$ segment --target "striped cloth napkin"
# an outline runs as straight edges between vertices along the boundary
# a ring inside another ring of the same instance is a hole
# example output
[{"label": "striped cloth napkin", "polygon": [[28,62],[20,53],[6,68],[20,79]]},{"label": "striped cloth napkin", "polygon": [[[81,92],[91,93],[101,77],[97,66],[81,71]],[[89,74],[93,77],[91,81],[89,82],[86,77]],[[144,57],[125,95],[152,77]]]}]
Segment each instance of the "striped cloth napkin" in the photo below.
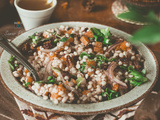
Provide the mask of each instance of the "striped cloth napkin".
[{"label": "striped cloth napkin", "polygon": [[80,116],[65,115],[53,113],[52,112],[48,112],[36,109],[31,106],[29,106],[26,104],[15,98],[16,101],[23,116],[25,120],[126,120],[126,119],[128,120],[132,118],[133,118],[134,115],[136,110],[142,101],[142,100],[135,104],[129,107],[121,109],[122,110],[112,111],[112,112],[94,115]]}]

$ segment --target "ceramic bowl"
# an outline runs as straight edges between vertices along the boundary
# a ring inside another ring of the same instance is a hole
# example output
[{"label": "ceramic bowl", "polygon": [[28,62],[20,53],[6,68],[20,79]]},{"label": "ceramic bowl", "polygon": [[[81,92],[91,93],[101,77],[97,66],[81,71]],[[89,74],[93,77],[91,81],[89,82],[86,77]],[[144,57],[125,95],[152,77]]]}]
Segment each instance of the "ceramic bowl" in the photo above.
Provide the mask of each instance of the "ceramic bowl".
[{"label": "ceramic bowl", "polygon": [[[13,76],[7,61],[12,56],[5,51],[2,54],[0,63],[1,75],[3,79],[2,82],[7,89],[13,96],[30,105],[39,109],[53,112],[62,114],[83,115],[88,115],[107,112],[129,106],[137,102],[150,92],[156,82],[158,75],[158,71],[159,69],[156,57],[154,55],[145,45],[141,43],[136,43],[135,46],[145,59],[144,66],[147,72],[146,77],[148,78],[148,82],[140,86],[133,88],[132,90],[125,94],[117,98],[103,102],[86,104],[61,104],[55,105],[52,101],[48,100],[45,100],[41,97],[40,97],[25,89]],[[55,23],[46,25],[33,29],[22,34],[13,40],[13,42],[16,46],[20,46],[22,44],[27,40],[29,35],[30,36],[36,32],[41,32],[48,29],[60,27],[58,26],[62,25],[74,27],[77,26],[83,27],[81,26],[88,27],[94,27],[102,29],[106,28],[108,26],[98,24],[83,22],[63,22],[61,23]],[[119,37],[121,37],[127,40],[131,37],[131,35],[116,29],[110,27],[110,29],[111,33]]]}]

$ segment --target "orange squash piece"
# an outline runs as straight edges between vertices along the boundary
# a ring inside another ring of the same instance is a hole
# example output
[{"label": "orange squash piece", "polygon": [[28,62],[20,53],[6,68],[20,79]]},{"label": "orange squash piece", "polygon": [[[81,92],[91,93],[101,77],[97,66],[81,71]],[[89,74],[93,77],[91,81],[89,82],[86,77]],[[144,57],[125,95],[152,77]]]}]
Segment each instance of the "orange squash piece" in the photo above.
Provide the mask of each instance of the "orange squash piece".
[{"label": "orange squash piece", "polygon": [[81,93],[84,95],[87,95],[89,92],[89,90],[85,90]]},{"label": "orange squash piece", "polygon": [[51,97],[52,97],[53,100],[58,98],[59,97],[58,92],[56,93],[52,93]]},{"label": "orange squash piece", "polygon": [[94,74],[95,70],[95,69],[91,72],[86,73],[89,75],[87,76],[92,76],[90,75]]},{"label": "orange squash piece", "polygon": [[74,84],[76,84],[76,80],[72,78],[71,77],[71,82]]},{"label": "orange squash piece", "polygon": [[92,32],[89,30],[89,31],[84,33],[84,35],[90,38],[93,38],[94,37]]},{"label": "orange squash piece", "polygon": [[53,72],[53,74],[55,77],[59,77],[58,76],[56,72]]},{"label": "orange squash piece", "polygon": [[102,48],[102,44],[103,46],[102,42],[95,42],[95,46],[99,48]]},{"label": "orange squash piece", "polygon": [[112,90],[114,90],[116,93],[119,87],[119,85],[118,84],[114,84],[114,87],[113,85]]},{"label": "orange squash piece", "polygon": [[66,41],[71,42],[73,42],[75,40],[71,37]]},{"label": "orange squash piece", "polygon": [[66,61],[65,55],[64,57],[63,55],[60,59],[64,61]]},{"label": "orange squash piece", "polygon": [[30,71],[27,69],[26,68],[24,72],[27,73]]},{"label": "orange squash piece", "polygon": [[87,37],[83,36],[80,38],[80,40],[86,47],[88,45],[90,41],[89,40]]},{"label": "orange squash piece", "polygon": [[88,60],[87,63],[87,65],[93,67],[94,66],[95,68],[96,64],[96,63],[93,59],[92,61]]},{"label": "orange squash piece", "polygon": [[120,49],[124,51],[131,49],[131,48],[126,46],[127,41],[123,41],[121,45],[120,44]]},{"label": "orange squash piece", "polygon": [[47,38],[48,35],[45,30],[42,35],[44,38]]},{"label": "orange squash piece", "polygon": [[70,35],[71,34],[73,29],[69,29],[69,30],[65,32],[68,33]]},{"label": "orange squash piece", "polygon": [[68,80],[67,80],[63,83],[66,85],[68,85]]},{"label": "orange squash piece", "polygon": [[94,47],[94,51],[97,53],[102,53],[103,55],[103,49],[102,44],[103,46],[102,42],[96,42]]},{"label": "orange squash piece", "polygon": [[40,47],[37,47],[37,51],[41,50],[40,49]]},{"label": "orange squash piece", "polygon": [[62,86],[64,85],[60,84],[56,87],[58,88],[58,92],[54,93],[53,92],[51,96],[53,100],[59,98],[57,97],[61,97],[57,94],[61,91],[65,91],[66,89]]},{"label": "orange squash piece", "polygon": [[30,82],[30,85],[33,81],[33,78],[31,77],[27,77],[26,83],[27,81],[27,83]]},{"label": "orange squash piece", "polygon": [[58,91],[65,91],[65,89],[62,84],[59,84],[58,87]]},{"label": "orange squash piece", "polygon": [[102,53],[103,55],[103,48],[95,47],[94,48],[94,52],[98,53]]},{"label": "orange squash piece", "polygon": [[90,72],[88,72],[88,76],[92,76],[90,75],[94,74],[94,71]]}]

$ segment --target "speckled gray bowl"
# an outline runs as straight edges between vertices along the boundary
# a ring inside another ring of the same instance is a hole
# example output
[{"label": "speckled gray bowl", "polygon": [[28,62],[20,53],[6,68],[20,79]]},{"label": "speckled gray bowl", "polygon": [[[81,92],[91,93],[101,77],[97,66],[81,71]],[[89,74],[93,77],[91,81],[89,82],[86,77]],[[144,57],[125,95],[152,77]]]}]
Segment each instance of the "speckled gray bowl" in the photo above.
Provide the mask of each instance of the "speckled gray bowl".
[{"label": "speckled gray bowl", "polygon": [[[144,45],[142,43],[138,43],[140,44],[135,45],[140,52],[143,56],[145,60],[145,65],[144,65],[147,72],[147,75],[146,75],[149,80],[148,82],[138,87],[136,87],[124,95],[112,100],[97,103],[85,104],[60,104],[56,105],[51,102],[53,101],[47,100],[43,100],[42,97],[37,96],[29,91],[27,90],[22,86],[18,82],[13,76],[7,61],[10,57],[12,55],[8,54],[5,50],[2,54],[0,64],[1,74],[3,79],[2,82],[9,92],[14,96],[24,102],[32,106],[40,109],[43,110],[54,112],[62,114],[83,115],[95,114],[100,113],[109,112],[107,111],[115,110],[128,106],[137,102],[143,98],[146,94],[150,92],[154,85],[157,79],[158,73],[158,69],[159,71],[157,60],[153,53]],[[33,29],[22,34],[13,40],[13,43],[18,46],[19,46],[27,40],[29,35],[30,36],[36,32],[41,32],[48,29],[53,28],[59,27],[60,25],[71,26],[97,27],[98,28],[106,28],[107,26],[102,25],[98,24],[82,22],[63,22],[61,23],[55,23],[46,25]],[[127,40],[130,36],[130,35],[119,30],[110,27],[111,32],[114,34]]]}]

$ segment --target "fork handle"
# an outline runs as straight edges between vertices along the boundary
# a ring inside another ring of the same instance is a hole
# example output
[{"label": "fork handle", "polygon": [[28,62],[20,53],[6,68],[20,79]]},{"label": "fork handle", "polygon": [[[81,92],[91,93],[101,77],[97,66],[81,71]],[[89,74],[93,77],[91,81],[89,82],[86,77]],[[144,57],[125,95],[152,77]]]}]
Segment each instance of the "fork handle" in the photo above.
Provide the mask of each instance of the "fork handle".
[{"label": "fork handle", "polygon": [[14,49],[10,44],[8,40],[1,35],[0,36],[0,46],[9,53],[16,57],[17,60],[25,67],[30,71],[35,79],[35,81],[39,81],[40,79],[36,71],[33,67],[22,54],[19,53],[21,52],[16,52],[18,51]]}]

